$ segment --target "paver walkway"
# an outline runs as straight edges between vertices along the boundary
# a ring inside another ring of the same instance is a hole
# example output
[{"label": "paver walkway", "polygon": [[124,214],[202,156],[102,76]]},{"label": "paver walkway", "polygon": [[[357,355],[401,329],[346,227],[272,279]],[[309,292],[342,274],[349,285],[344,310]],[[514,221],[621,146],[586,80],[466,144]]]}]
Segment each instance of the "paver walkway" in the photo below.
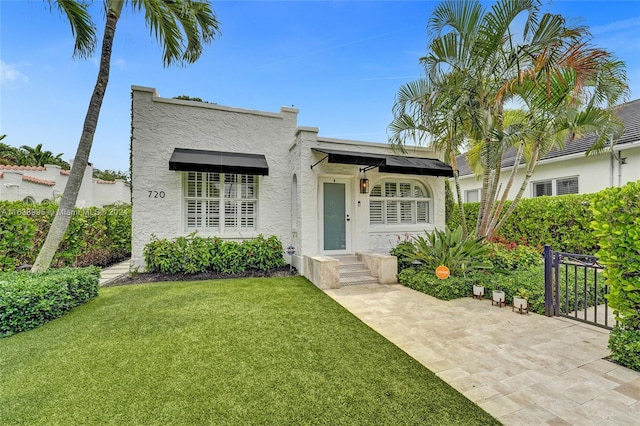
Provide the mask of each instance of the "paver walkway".
[{"label": "paver walkway", "polygon": [[99,281],[99,285],[102,286],[107,282],[123,275],[129,273],[130,265],[130,260],[129,259],[102,269],[101,273],[101,277]]},{"label": "paver walkway", "polygon": [[535,314],[521,315],[506,307],[492,306],[490,300],[460,299],[452,301],[442,301],[399,285],[379,285],[375,284],[327,290],[327,294],[370,326],[506,425],[640,425],[640,374],[602,359],[609,354],[607,347],[608,331],[566,319],[552,318]]}]

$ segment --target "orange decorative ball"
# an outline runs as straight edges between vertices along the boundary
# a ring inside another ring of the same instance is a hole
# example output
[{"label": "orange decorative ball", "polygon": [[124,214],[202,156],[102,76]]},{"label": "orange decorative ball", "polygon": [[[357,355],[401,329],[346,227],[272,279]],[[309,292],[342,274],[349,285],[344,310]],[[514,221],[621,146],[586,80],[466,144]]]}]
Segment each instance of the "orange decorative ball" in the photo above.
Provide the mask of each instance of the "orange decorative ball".
[{"label": "orange decorative ball", "polygon": [[450,272],[449,268],[443,265],[437,267],[435,271],[436,276],[440,279],[446,279],[450,276]]}]

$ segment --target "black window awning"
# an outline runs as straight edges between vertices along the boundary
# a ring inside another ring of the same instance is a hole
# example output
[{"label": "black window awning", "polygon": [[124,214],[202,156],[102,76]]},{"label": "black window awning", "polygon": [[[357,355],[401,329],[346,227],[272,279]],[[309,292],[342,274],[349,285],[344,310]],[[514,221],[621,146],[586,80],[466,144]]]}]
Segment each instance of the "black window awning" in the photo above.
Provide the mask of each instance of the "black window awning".
[{"label": "black window awning", "polygon": [[321,153],[326,154],[329,163],[353,164],[374,167],[378,167],[380,172],[387,173],[408,174],[432,176],[453,177],[452,167],[437,159],[391,155],[373,154],[334,150],[322,148],[312,148],[312,150]]},{"label": "black window awning", "polygon": [[169,161],[169,169],[179,171],[190,171],[243,174],[258,175],[268,175],[268,165],[265,156],[257,154],[236,153],[202,150],[179,148],[175,148],[173,153]]}]

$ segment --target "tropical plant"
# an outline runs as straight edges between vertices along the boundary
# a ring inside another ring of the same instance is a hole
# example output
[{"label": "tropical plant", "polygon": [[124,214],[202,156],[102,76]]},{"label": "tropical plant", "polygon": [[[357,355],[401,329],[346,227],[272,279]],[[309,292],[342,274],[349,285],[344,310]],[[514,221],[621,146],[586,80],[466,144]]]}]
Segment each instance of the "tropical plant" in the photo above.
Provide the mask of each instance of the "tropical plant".
[{"label": "tropical plant", "polygon": [[20,161],[20,165],[27,166],[44,166],[48,164],[58,165],[67,170],[70,168],[69,163],[68,163],[62,159],[63,153],[54,154],[50,150],[42,150],[43,144],[39,144],[34,147],[23,145],[20,148],[21,156]]},{"label": "tropical plant", "polygon": [[[446,150],[456,176],[457,167],[452,156],[463,146],[470,148],[472,165],[482,178],[482,194],[476,229],[477,236],[491,236],[501,227],[518,203],[527,184],[521,186],[513,203],[505,209],[507,195],[511,189],[520,160],[525,159],[528,181],[540,157],[553,148],[579,135],[590,133],[597,135],[596,148],[620,133],[622,124],[616,120],[610,108],[628,95],[628,88],[624,64],[614,58],[609,51],[592,46],[587,27],[569,25],[561,15],[546,13],[540,16],[540,2],[536,0],[500,0],[488,10],[479,2],[447,0],[438,5],[428,23],[429,42],[427,55],[420,60],[425,67],[425,78],[407,85],[400,90],[394,109],[390,143],[401,148],[409,142],[432,144]],[[502,159],[509,149],[517,150],[517,158],[505,185],[501,184]],[[506,106],[513,99],[524,105],[521,111],[507,113]],[[521,32],[516,33],[516,22],[523,15],[525,19]],[[459,206],[462,199],[458,190]]]},{"label": "tropical plant", "polygon": [[117,179],[123,180],[128,182],[130,181],[128,172],[123,172],[119,170],[103,169],[105,170],[97,169],[93,169],[93,178],[94,178],[106,181],[113,181]]},{"label": "tropical plant", "polygon": [[[69,178],[61,199],[58,210],[43,246],[32,268],[33,272],[42,272],[48,268],[68,226],[88,162],[99,115],[109,78],[111,55],[117,24],[126,3],[134,10],[144,13],[146,23],[163,49],[163,61],[165,66],[194,63],[202,54],[204,44],[210,43],[219,33],[219,23],[208,0],[103,0],[106,17],[97,80],[89,104],[80,139]],[[94,52],[96,41],[95,26],[88,11],[89,3],[79,0],[55,0],[54,3],[70,22],[75,39],[74,56],[87,57]]]},{"label": "tropical plant", "polygon": [[461,225],[452,232],[446,227],[442,230],[435,230],[431,233],[426,233],[426,237],[420,236],[415,237],[411,247],[405,245],[398,251],[404,262],[420,262],[423,268],[434,271],[438,266],[443,265],[448,267],[452,276],[460,274],[464,275],[467,271],[491,268],[491,264],[482,260],[490,251],[489,247],[484,244],[484,237],[478,238],[464,237]]}]

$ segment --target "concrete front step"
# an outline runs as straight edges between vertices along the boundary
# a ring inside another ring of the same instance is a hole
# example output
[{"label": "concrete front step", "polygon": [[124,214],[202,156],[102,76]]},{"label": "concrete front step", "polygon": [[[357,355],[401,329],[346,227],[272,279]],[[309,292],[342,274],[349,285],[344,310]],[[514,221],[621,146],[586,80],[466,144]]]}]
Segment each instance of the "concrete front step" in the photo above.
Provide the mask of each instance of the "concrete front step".
[{"label": "concrete front step", "polygon": [[345,278],[341,277],[340,282],[341,286],[352,286],[357,285],[374,284],[378,284],[378,279],[370,275],[368,276],[353,277]]},{"label": "concrete front step", "polygon": [[340,286],[348,286],[370,284],[377,284],[378,282],[377,278],[370,275],[370,271],[365,267],[363,262],[359,261],[355,255],[338,255],[336,256],[331,256],[339,261],[340,277]]}]

